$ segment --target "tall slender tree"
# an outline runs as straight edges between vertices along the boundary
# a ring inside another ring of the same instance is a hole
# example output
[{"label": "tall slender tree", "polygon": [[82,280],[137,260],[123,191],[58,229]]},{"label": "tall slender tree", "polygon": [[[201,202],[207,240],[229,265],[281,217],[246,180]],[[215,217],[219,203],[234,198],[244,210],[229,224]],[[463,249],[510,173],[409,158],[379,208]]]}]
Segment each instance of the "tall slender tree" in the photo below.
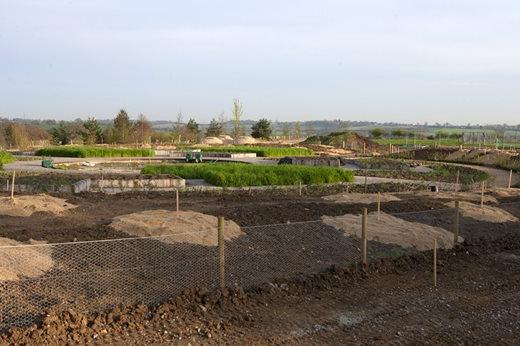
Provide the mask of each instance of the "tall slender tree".
[{"label": "tall slender tree", "polygon": [[238,99],[234,99],[233,103],[232,116],[233,128],[232,132],[232,136],[235,141],[235,143],[242,134],[243,136],[243,129],[241,125],[241,119],[243,115],[243,107],[241,103]]}]

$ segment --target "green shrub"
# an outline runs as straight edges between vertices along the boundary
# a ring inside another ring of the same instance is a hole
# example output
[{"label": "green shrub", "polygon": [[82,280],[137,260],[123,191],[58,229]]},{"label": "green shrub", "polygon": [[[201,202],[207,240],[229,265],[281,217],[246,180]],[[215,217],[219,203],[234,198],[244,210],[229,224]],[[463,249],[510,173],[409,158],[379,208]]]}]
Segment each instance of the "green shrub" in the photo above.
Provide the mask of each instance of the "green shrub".
[{"label": "green shrub", "polygon": [[34,155],[39,156],[62,157],[90,158],[88,157],[147,157],[154,156],[154,151],[150,149],[141,149],[119,148],[91,147],[87,146],[58,146],[54,147],[49,147],[37,150]]},{"label": "green shrub", "polygon": [[249,146],[214,146],[216,147],[201,148],[201,152],[212,152],[235,153],[256,153],[260,157],[272,157],[295,156],[310,156],[315,155],[313,151],[307,148],[291,147],[271,147]]},{"label": "green shrub", "polygon": [[300,182],[306,185],[342,182],[352,182],[354,179],[353,173],[347,170],[331,167],[317,167],[286,165],[252,165],[237,163],[208,163],[206,164],[186,164],[164,165],[149,165],[144,167],[141,172],[143,174],[162,174],[175,175],[187,179],[203,179],[207,182],[213,185],[224,187],[261,186],[278,185],[293,185]]},{"label": "green shrub", "polygon": [[4,151],[0,151],[0,169],[2,169],[4,164],[7,164],[15,161],[14,156],[9,153]]}]

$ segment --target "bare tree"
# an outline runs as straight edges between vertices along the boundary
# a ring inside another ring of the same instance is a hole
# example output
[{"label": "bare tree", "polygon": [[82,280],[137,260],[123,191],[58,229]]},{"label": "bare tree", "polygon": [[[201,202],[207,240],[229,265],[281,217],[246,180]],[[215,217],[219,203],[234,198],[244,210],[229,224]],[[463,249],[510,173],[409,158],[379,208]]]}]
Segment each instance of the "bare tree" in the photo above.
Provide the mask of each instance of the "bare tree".
[{"label": "bare tree", "polygon": [[179,111],[177,115],[176,120],[174,131],[174,136],[180,144],[181,140],[183,131],[183,115],[181,111]]},{"label": "bare tree", "polygon": [[137,121],[135,122],[134,129],[134,136],[137,142],[143,144],[149,143],[150,141],[152,130],[151,124],[143,114],[139,114]]},{"label": "bare tree", "polygon": [[243,134],[243,129],[241,126],[241,119],[243,115],[243,109],[242,105],[238,99],[234,99],[233,104],[232,117],[233,127],[232,136],[235,142],[237,142],[239,137]]}]

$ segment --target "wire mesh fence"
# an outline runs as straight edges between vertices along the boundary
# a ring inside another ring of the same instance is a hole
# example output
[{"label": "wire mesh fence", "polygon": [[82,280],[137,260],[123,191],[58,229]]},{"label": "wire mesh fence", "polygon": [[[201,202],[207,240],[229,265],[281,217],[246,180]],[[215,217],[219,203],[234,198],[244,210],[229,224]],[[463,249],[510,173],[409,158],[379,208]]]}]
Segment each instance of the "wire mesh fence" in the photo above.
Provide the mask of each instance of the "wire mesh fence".
[{"label": "wire mesh fence", "polygon": [[[210,289],[219,287],[220,279],[218,233],[216,224],[214,229],[203,231],[164,236],[52,244],[40,244],[0,247],[0,331],[13,326],[25,326],[39,322],[49,309],[62,310],[72,309],[79,312],[102,311],[121,304],[128,305],[140,303],[152,305],[162,302],[188,289],[199,287]],[[358,228],[353,224],[345,223],[344,228],[336,227],[321,220],[317,221],[246,227],[242,227],[242,235],[225,241],[225,285],[249,288],[278,279],[289,279],[320,272],[332,266],[345,266],[361,260],[361,247],[357,229],[347,233],[348,228]],[[404,222],[417,222],[417,235],[427,231],[424,225],[451,230],[453,209],[445,209],[416,213],[403,213],[392,216]],[[368,244],[368,259],[394,256],[416,250],[394,243],[381,241],[377,236],[371,235]],[[520,231],[519,223],[483,223],[479,221],[481,233],[516,229]],[[476,231],[476,222],[461,217],[461,235],[465,236]],[[373,223],[369,220],[369,234]],[[371,213],[368,218],[375,218]]]}]

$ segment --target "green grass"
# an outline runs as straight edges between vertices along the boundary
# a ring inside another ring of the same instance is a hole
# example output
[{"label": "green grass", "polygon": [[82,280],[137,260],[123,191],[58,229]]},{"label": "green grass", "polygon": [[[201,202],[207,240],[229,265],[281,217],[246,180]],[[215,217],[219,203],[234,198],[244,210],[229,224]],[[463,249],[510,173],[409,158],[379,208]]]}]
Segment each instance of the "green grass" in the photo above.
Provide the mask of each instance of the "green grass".
[{"label": "green grass", "polygon": [[[363,169],[356,172],[357,175],[363,176],[365,175],[374,177],[393,178],[415,180],[455,183],[457,178],[457,172],[459,172],[459,182],[463,185],[470,185],[479,182],[488,180],[491,176],[489,174],[483,171],[468,167],[457,166],[444,164],[432,164],[428,166],[433,170],[429,172],[420,172],[414,171],[408,168],[404,168],[390,169],[386,167],[373,169],[377,165],[373,165],[368,169]],[[395,160],[397,164],[399,161]]]},{"label": "green grass", "polygon": [[141,172],[143,174],[162,174],[175,175],[187,179],[203,179],[210,184],[223,187],[265,186],[276,185],[293,185],[301,182],[306,185],[345,182],[352,182],[354,179],[353,173],[347,170],[330,167],[317,167],[286,165],[252,165],[237,163],[209,163],[205,164],[187,164],[165,165],[149,165],[144,167]]},{"label": "green grass", "polygon": [[[406,138],[383,138],[374,140],[379,144],[383,145],[387,145],[391,144],[397,146],[402,146],[413,147],[414,143],[414,139],[409,137],[407,141]],[[459,147],[461,144],[464,147],[478,147],[478,144],[466,143],[462,143],[457,139],[452,139],[448,138],[446,139],[441,139],[440,146],[444,146]],[[439,143],[437,139],[415,139],[415,145],[419,146],[423,146],[434,147]],[[520,148],[520,143],[504,143],[505,149],[514,148]],[[491,148],[495,148],[497,144],[493,143],[489,143],[481,147]],[[502,143],[499,143],[499,148],[503,147]]]},{"label": "green grass", "polygon": [[212,152],[235,153],[256,153],[260,157],[273,157],[296,156],[310,156],[315,155],[313,151],[307,148],[287,147],[272,147],[250,146],[213,146],[215,147],[200,148],[202,152]]},{"label": "green grass", "polygon": [[154,156],[154,151],[150,149],[139,149],[117,148],[94,147],[84,146],[57,146],[53,147],[49,147],[38,150],[35,153],[36,156],[64,157],[88,158],[93,157],[147,157]]},{"label": "green grass", "polygon": [[15,161],[15,158],[9,153],[4,151],[0,151],[0,169],[2,169],[4,164],[7,164]]}]

